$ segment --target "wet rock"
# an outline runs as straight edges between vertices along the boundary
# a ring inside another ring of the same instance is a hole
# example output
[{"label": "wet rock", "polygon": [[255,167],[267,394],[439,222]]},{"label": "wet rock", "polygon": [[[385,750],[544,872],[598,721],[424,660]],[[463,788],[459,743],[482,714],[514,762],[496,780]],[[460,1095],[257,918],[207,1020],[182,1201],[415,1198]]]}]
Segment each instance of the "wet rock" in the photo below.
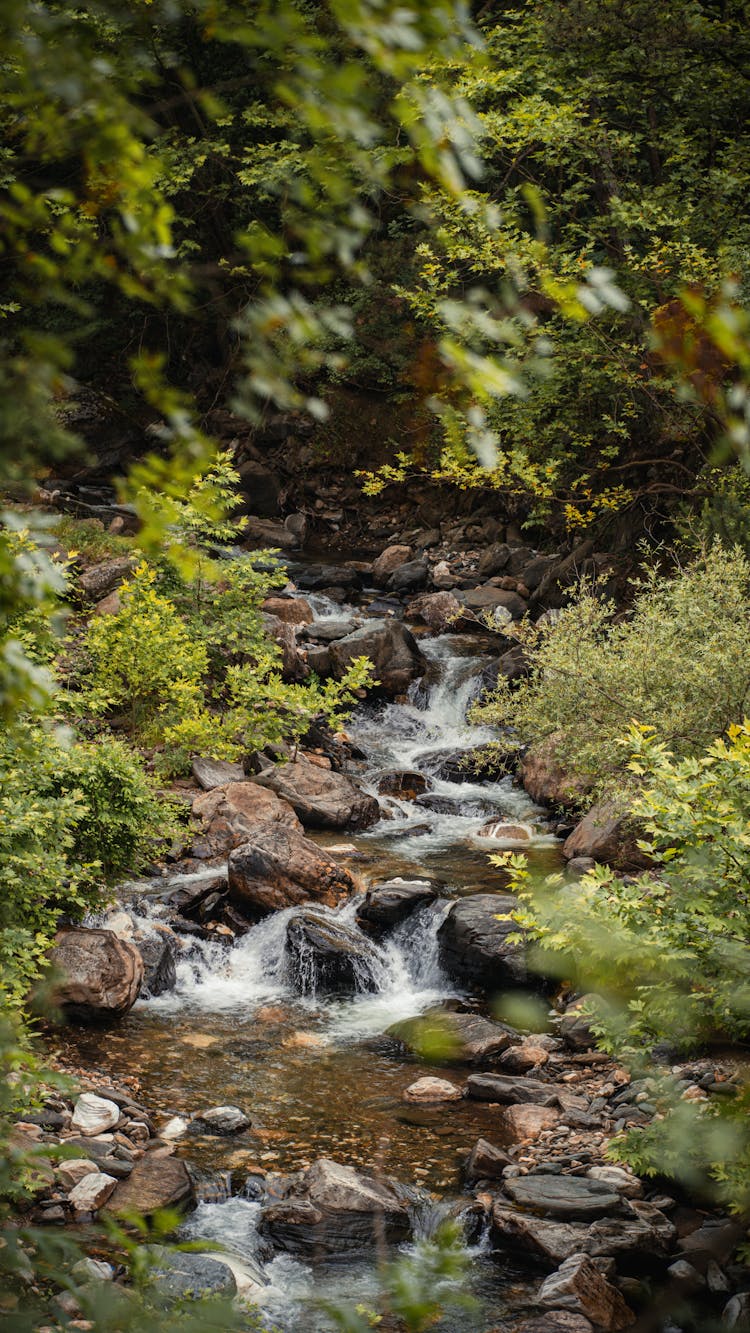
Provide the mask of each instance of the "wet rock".
[{"label": "wet rock", "polygon": [[425,1076],[407,1087],[402,1094],[404,1100],[408,1102],[421,1103],[453,1102],[462,1100],[463,1094],[461,1089],[448,1081],[435,1077]]},{"label": "wet rock", "polygon": [[223,1136],[229,1136],[241,1133],[250,1127],[250,1119],[239,1107],[226,1105],[212,1107],[199,1113],[196,1117],[194,1123],[202,1132]]},{"label": "wet rock", "polygon": [[410,560],[412,553],[411,546],[397,544],[386,547],[373,564],[371,577],[375,587],[385,587],[393,574],[398,568]]},{"label": "wet rock", "polygon": [[245,775],[241,764],[207,758],[196,757],[192,761],[192,773],[201,788],[205,791],[209,791],[219,787],[223,787],[230,783],[243,782]]},{"label": "wet rock", "polygon": [[467,1163],[466,1170],[467,1179],[471,1182],[482,1179],[502,1179],[504,1168],[510,1165],[512,1160],[504,1150],[481,1138],[475,1144]]},{"label": "wet rock", "polygon": [[336,640],[344,638],[357,630],[362,625],[361,617],[351,616],[350,617],[324,622],[315,622],[307,629],[303,631],[303,637],[324,644],[329,644]]},{"label": "wet rock", "polygon": [[261,828],[271,825],[281,825],[301,832],[302,826],[292,807],[279,799],[275,793],[251,781],[229,783],[200,795],[193,801],[192,814],[201,821],[201,832],[193,841],[193,855],[209,857],[224,855],[245,842]]},{"label": "wet rock", "polygon": [[76,1100],[71,1121],[71,1128],[86,1136],[93,1136],[106,1132],[117,1124],[120,1118],[120,1108],[114,1102],[91,1093],[84,1093]]},{"label": "wet rock", "polygon": [[78,581],[84,600],[91,604],[98,603],[116,590],[132,573],[136,562],[132,556],[122,556],[101,562],[84,571],[80,576]]},{"label": "wet rock", "polygon": [[55,984],[54,1001],[67,1018],[84,1023],[105,1022],[120,1018],[129,1011],[140,993],[144,972],[142,960],[136,948],[108,930],[79,927],[58,932],[49,962],[61,979]]},{"label": "wet rock", "polygon": [[350,564],[341,566],[329,565],[321,565],[309,566],[295,573],[295,582],[300,588],[313,591],[327,591],[334,588],[339,589],[345,589],[358,588],[361,584],[360,572]]},{"label": "wet rock", "polygon": [[388,580],[387,586],[390,591],[396,593],[413,592],[424,588],[427,582],[429,567],[426,557],[421,557],[402,564],[392,573]]},{"label": "wet rock", "polygon": [[212,1296],[235,1297],[237,1286],[231,1267],[220,1258],[159,1247],[158,1257],[149,1275],[150,1285],[162,1296],[174,1301]]},{"label": "wet rock", "polygon": [[375,989],[376,984],[373,972],[374,957],[372,948],[359,933],[342,923],[307,910],[293,917],[287,928],[287,944],[294,960],[297,981],[302,993],[367,991]]},{"label": "wet rock", "polygon": [[370,795],[362,792],[344,775],[314,764],[299,754],[295,760],[262,772],[255,780],[257,784],[273,791],[291,806],[305,827],[320,828],[367,828],[379,818],[380,810],[377,800]]},{"label": "wet rock", "polygon": [[620,1196],[607,1183],[583,1177],[531,1174],[506,1181],[505,1191],[514,1202],[520,1206],[538,1211],[547,1216],[566,1221],[589,1221],[620,1210]]},{"label": "wet rock", "polygon": [[463,615],[463,607],[456,597],[450,591],[439,591],[423,595],[410,602],[407,612],[409,620],[420,620],[436,633],[443,633],[451,630],[453,623]]},{"label": "wet rock", "polygon": [[519,932],[517,924],[511,919],[498,920],[498,916],[507,918],[517,907],[517,901],[508,894],[478,894],[458,901],[448,914],[438,933],[442,961],[451,975],[493,993],[512,987],[525,985],[529,982],[523,945],[508,942],[508,937]]},{"label": "wet rock", "polygon": [[353,633],[331,644],[330,650],[334,676],[339,680],[354,659],[363,656],[368,657],[373,664],[375,677],[381,690],[387,694],[394,695],[405,693],[411,683],[422,675],[426,668],[426,661],[410,631],[399,621],[372,620],[368,622]]},{"label": "wet rock", "polygon": [[332,1256],[341,1257],[373,1248],[381,1238],[389,1243],[404,1240],[410,1229],[408,1206],[391,1180],[377,1180],[329,1159],[319,1159],[296,1181],[285,1199],[267,1206],[262,1210],[260,1228],[280,1249],[311,1258]]},{"label": "wet rock", "polygon": [[395,796],[404,800],[413,800],[428,789],[428,779],[420,771],[397,770],[381,775],[378,781],[378,790],[380,794]]},{"label": "wet rock", "polygon": [[172,932],[164,928],[156,929],[150,934],[138,939],[135,943],[142,960],[144,968],[144,977],[142,987],[142,994],[150,996],[158,996],[174,989],[177,981],[176,965],[177,945]]},{"label": "wet rock", "polygon": [[119,1182],[107,1205],[107,1210],[117,1214],[135,1212],[148,1216],[161,1209],[189,1207],[194,1201],[194,1191],[191,1179],[185,1163],[176,1157],[163,1155],[158,1151],[153,1151],[137,1161],[127,1179]]},{"label": "wet rock", "polygon": [[602,802],[593,806],[571,833],[563,845],[563,855],[568,859],[587,857],[625,871],[632,871],[647,868],[651,863],[648,857],[637,847],[637,835],[629,818],[620,813],[612,803]]},{"label": "wet rock", "polygon": [[117,1180],[110,1175],[95,1171],[84,1176],[69,1192],[68,1198],[76,1216],[96,1212],[105,1205],[117,1186]]},{"label": "wet rock", "polygon": [[281,908],[298,905],[313,900],[332,907],[357,889],[350,874],[325,854],[323,850],[294,829],[276,823],[261,829],[253,839],[234,849],[229,855],[228,876],[230,899],[250,919],[256,919]]},{"label": "wet rock", "polygon": [[513,823],[502,820],[497,819],[486,822],[478,832],[476,836],[503,842],[516,844],[529,842],[534,837],[535,831],[532,825],[524,823]]},{"label": "wet rock", "polygon": [[548,1220],[523,1211],[501,1199],[493,1203],[491,1218],[491,1230],[493,1242],[501,1250],[508,1249],[529,1255],[543,1263],[557,1265],[572,1255],[581,1252],[587,1236],[587,1227],[582,1223],[574,1224]]},{"label": "wet rock", "polygon": [[427,881],[394,879],[368,889],[364,901],[357,909],[357,919],[362,928],[376,932],[384,932],[393,928],[421,907],[433,902],[437,895],[435,887]]},{"label": "wet rock", "polygon": [[508,1106],[501,1115],[501,1123],[513,1143],[536,1140],[543,1131],[554,1128],[560,1120],[560,1113],[552,1107],[526,1103]]},{"label": "wet rock", "polygon": [[467,1095],[470,1099],[509,1105],[519,1103],[542,1105],[553,1105],[556,1101],[557,1089],[555,1085],[535,1079],[510,1075],[481,1073],[470,1075],[467,1084]]},{"label": "wet rock", "polygon": [[452,1064],[466,1064],[490,1062],[504,1052],[518,1036],[514,1031],[503,1024],[490,1021],[479,1015],[468,1013],[454,1013],[442,1010],[431,1010],[419,1017],[398,1022],[390,1027],[387,1035],[394,1038],[408,1051],[419,1054],[424,1050],[426,1038],[430,1043],[432,1061],[437,1058],[432,1049],[433,1045],[444,1052],[443,1059]]},{"label": "wet rock", "polygon": [[574,1313],[583,1315],[602,1329],[612,1333],[625,1328],[635,1321],[635,1316],[625,1302],[620,1292],[602,1276],[588,1257],[583,1254],[576,1254],[565,1260],[556,1273],[551,1274],[543,1283],[538,1294],[539,1303],[551,1308],[566,1309]]},{"label": "wet rock", "polygon": [[308,602],[302,598],[278,596],[273,596],[268,598],[263,602],[262,609],[265,613],[272,615],[283,622],[293,626],[311,624],[315,618]]}]

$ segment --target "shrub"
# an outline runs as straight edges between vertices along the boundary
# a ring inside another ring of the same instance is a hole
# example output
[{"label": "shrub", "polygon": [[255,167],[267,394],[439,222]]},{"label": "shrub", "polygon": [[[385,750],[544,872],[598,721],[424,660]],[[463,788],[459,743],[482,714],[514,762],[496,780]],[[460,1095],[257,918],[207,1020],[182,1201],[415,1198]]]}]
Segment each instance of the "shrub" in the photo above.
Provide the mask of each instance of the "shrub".
[{"label": "shrub", "polygon": [[743,715],[750,686],[750,560],[736,547],[729,552],[716,542],[707,554],[668,578],[649,566],[634,583],[635,596],[629,615],[616,620],[613,605],[587,586],[552,628],[523,627],[519,635],[533,650],[531,676],[511,689],[506,682],[473,713],[477,720],[515,728],[520,742],[533,743],[555,735],[556,757],[589,787],[602,791],[628,783],[620,737],[633,720],[656,727],[665,743],[679,756],[694,755]]}]

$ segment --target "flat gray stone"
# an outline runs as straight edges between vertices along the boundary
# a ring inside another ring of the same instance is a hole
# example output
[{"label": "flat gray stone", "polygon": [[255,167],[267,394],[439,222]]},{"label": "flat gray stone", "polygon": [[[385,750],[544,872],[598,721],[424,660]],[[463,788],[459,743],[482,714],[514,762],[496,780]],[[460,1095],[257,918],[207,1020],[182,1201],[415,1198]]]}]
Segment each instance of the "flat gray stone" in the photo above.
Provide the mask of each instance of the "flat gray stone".
[{"label": "flat gray stone", "polygon": [[621,1201],[619,1194],[603,1182],[580,1176],[530,1175],[507,1180],[504,1191],[519,1205],[533,1209],[560,1220],[575,1221],[591,1220],[620,1211]]}]

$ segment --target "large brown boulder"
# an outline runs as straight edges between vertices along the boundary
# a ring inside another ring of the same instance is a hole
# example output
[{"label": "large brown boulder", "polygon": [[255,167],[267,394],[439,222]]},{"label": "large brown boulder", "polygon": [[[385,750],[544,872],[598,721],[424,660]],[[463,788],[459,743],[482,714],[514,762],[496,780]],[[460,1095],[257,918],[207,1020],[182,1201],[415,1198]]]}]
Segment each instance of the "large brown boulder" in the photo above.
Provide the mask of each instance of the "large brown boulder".
[{"label": "large brown boulder", "polygon": [[144,965],[138,950],[109,930],[80,927],[59,931],[49,961],[60,978],[55,987],[54,1002],[68,1018],[85,1023],[105,1022],[120,1018],[128,1012],[138,998],[144,978]]},{"label": "large brown boulder", "polygon": [[328,1159],[319,1159],[300,1177],[295,1180],[286,1198],[263,1209],[260,1226],[262,1233],[269,1235],[277,1247],[296,1254],[340,1257],[372,1248],[382,1242],[396,1242],[404,1239],[410,1231],[408,1204],[391,1181],[367,1176],[350,1167]]},{"label": "large brown boulder", "polygon": [[410,631],[400,621],[372,620],[344,638],[330,644],[330,652],[333,674],[339,680],[354,659],[364,656],[369,658],[373,665],[375,678],[381,690],[390,696],[404,693],[412,682],[424,673],[427,663]]},{"label": "large brown boulder", "polygon": [[234,848],[246,842],[263,826],[280,824],[300,832],[302,827],[293,809],[272,791],[251,781],[228,783],[201,794],[193,800],[192,814],[200,820],[202,826],[193,843],[193,855],[209,858],[226,854]]},{"label": "large brown boulder", "polygon": [[311,901],[333,906],[357,890],[353,878],[321,849],[295,829],[277,823],[264,826],[248,841],[230,852],[228,870],[230,900],[249,918],[258,919],[273,911]]},{"label": "large brown boulder", "polygon": [[460,622],[464,612],[462,605],[451,591],[444,590],[436,592],[424,594],[412,600],[407,609],[407,617],[411,620],[421,620],[436,633],[442,633],[460,627],[453,622]]},{"label": "large brown boulder", "polygon": [[79,576],[79,584],[84,600],[89,603],[98,603],[118,588],[129,577],[135,566],[135,559],[130,556],[122,556],[106,560],[88,568]]},{"label": "large brown boulder", "polygon": [[558,735],[552,735],[530,747],[523,759],[520,768],[520,776],[523,787],[537,804],[563,809],[573,807],[586,793],[586,784],[566,771],[559,759],[560,739]]},{"label": "large brown boulder", "polygon": [[119,1183],[107,1204],[107,1210],[120,1214],[134,1212],[148,1216],[161,1209],[189,1207],[194,1201],[194,1192],[192,1182],[184,1161],[170,1155],[162,1155],[158,1150],[146,1154],[141,1160],[137,1161],[130,1175]]},{"label": "large brown boulder", "polygon": [[563,847],[563,854],[567,860],[580,857],[587,857],[625,871],[645,870],[651,863],[648,857],[637,845],[637,833],[631,820],[611,802],[601,802],[593,806],[568,837]]},{"label": "large brown boulder", "polygon": [[411,559],[413,552],[410,546],[397,544],[387,547],[375,561],[372,566],[372,580],[376,587],[384,587],[394,572],[402,565]]},{"label": "large brown boulder", "polygon": [[266,770],[255,779],[258,784],[273,791],[291,806],[305,827],[318,828],[365,828],[377,821],[381,812],[378,803],[374,797],[362,792],[345,776],[312,763],[301,754],[295,760]]}]

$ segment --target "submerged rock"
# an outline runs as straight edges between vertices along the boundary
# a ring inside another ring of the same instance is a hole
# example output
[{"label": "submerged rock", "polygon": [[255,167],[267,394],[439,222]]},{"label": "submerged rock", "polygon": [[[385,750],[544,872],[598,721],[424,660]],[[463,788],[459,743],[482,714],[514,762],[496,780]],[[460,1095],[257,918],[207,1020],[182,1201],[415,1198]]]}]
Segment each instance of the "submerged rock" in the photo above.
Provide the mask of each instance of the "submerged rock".
[{"label": "submerged rock", "polygon": [[425,1076],[407,1087],[402,1094],[404,1101],[422,1104],[429,1103],[455,1102],[462,1100],[463,1094],[461,1089],[449,1081],[431,1076]]},{"label": "submerged rock", "polygon": [[229,891],[232,902],[251,919],[257,919],[281,908],[300,905],[311,900],[334,906],[342,899],[355,891],[356,885],[350,874],[325,854],[323,850],[294,829],[276,823],[261,829],[252,839],[230,852],[228,868]]},{"label": "submerged rock", "polygon": [[375,960],[372,947],[358,931],[321,914],[307,911],[293,917],[287,928],[287,943],[295,964],[296,979],[302,993],[363,991],[377,989],[373,969]]},{"label": "submerged rock", "polygon": [[201,1131],[222,1136],[238,1134],[249,1128],[251,1123],[249,1117],[238,1107],[226,1105],[212,1107],[199,1113],[193,1122]]},{"label": "submerged rock", "polygon": [[280,1249],[309,1258],[342,1257],[371,1249],[382,1240],[391,1244],[405,1239],[410,1229],[408,1206],[392,1180],[374,1178],[360,1173],[353,1168],[328,1159],[319,1159],[302,1175],[291,1182],[285,1198],[265,1206],[261,1214],[260,1230]]},{"label": "submerged rock", "polygon": [[67,1018],[84,1023],[106,1022],[123,1017],[132,1007],[140,992],[144,975],[143,962],[137,949],[108,930],[79,927],[59,932],[50,955],[50,964],[61,977],[55,986],[54,1001]]},{"label": "submerged rock", "polygon": [[471,983],[492,993],[528,984],[529,980],[523,945],[510,942],[508,937],[519,933],[519,926],[511,919],[498,920],[498,916],[507,918],[518,906],[517,900],[507,894],[479,894],[459,900],[450,911],[438,933],[442,960],[449,973],[461,981]]},{"label": "submerged rock", "polygon": [[466,1064],[490,1062],[501,1055],[517,1038],[517,1033],[500,1023],[493,1022],[479,1015],[467,1013],[455,1013],[443,1010],[430,1010],[419,1017],[400,1021],[389,1028],[387,1035],[395,1039],[410,1053],[422,1054],[428,1044],[431,1062],[440,1059],[440,1051],[445,1062]]},{"label": "submerged rock", "polygon": [[380,810],[377,800],[372,796],[362,792],[344,775],[312,763],[301,754],[294,760],[265,771],[254,780],[258,785],[271,790],[291,806],[305,827],[320,828],[367,828],[379,818]]}]

